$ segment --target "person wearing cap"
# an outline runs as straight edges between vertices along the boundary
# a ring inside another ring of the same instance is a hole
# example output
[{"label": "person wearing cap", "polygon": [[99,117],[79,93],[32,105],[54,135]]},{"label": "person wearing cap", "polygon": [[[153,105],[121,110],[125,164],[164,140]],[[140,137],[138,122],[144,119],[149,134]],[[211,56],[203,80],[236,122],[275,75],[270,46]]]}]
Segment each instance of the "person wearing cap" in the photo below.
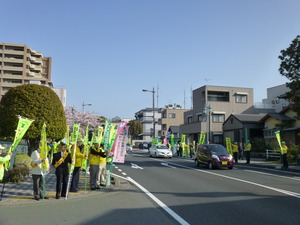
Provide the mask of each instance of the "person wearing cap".
[{"label": "person wearing cap", "polygon": [[105,186],[106,182],[105,176],[106,174],[106,164],[107,162],[106,157],[108,153],[104,151],[104,146],[102,143],[100,146],[100,152],[104,153],[104,155],[100,156],[99,168],[99,172],[97,180],[97,187],[104,186]]},{"label": "person wearing cap", "polygon": [[81,153],[81,150],[83,146],[82,143],[82,139],[78,137],[77,142],[75,157],[75,166],[73,171],[71,184],[70,188],[70,192],[77,192],[79,189],[79,183],[80,169],[82,165],[82,161],[85,157],[85,155]]},{"label": "person wearing cap", "polygon": [[250,153],[252,145],[251,144],[249,140],[245,147],[244,151],[246,156],[246,164],[250,164]]},{"label": "person wearing cap", "polygon": [[42,187],[44,177],[43,177],[41,169],[42,162],[43,162],[48,159],[40,159],[40,149],[36,149],[38,150],[33,151],[31,155],[31,161],[32,173],[33,185],[33,189],[34,199],[38,201],[41,198],[48,199],[48,197],[44,196],[42,196],[43,186]]},{"label": "person wearing cap", "polygon": [[283,165],[283,169],[287,169],[289,167],[288,163],[287,156],[288,147],[287,147],[285,142],[283,140],[281,144],[282,159]]},{"label": "person wearing cap", "polygon": [[99,143],[96,139],[93,143],[92,147],[90,149],[89,159],[90,167],[89,169],[90,173],[90,184],[91,190],[93,190],[100,189],[100,188],[97,184],[97,180],[99,175],[99,171],[100,157],[106,157],[104,152],[102,152],[99,146]]},{"label": "person wearing cap", "polygon": [[66,197],[67,186],[68,180],[69,171],[68,166],[69,162],[71,165],[72,161],[70,154],[68,153],[66,144],[64,142],[60,142],[59,148],[60,152],[53,154],[53,159],[52,164],[56,169],[55,173],[57,178],[56,183],[56,199],[58,199],[61,197]]},{"label": "person wearing cap", "polygon": [[237,142],[234,142],[234,144],[232,144],[233,154],[233,158],[234,156],[235,163],[238,163],[238,147],[239,149]]},{"label": "person wearing cap", "polygon": [[[2,181],[4,176],[4,164],[10,160],[12,153],[9,154],[4,157],[0,156],[0,177],[0,181]],[[2,154],[3,149],[5,149],[5,147],[3,147],[0,143],[0,155]]]}]

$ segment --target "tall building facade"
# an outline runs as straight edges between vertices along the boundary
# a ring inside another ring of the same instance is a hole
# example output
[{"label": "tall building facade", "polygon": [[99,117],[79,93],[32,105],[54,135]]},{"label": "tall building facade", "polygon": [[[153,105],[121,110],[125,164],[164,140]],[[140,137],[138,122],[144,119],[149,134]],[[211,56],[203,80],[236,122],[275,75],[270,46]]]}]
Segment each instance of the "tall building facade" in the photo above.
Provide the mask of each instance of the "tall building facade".
[{"label": "tall building facade", "polygon": [[234,87],[216,86],[206,85],[194,90],[193,91],[193,109],[184,113],[184,123],[180,127],[180,134],[186,134],[189,142],[194,141],[198,141],[200,132],[207,132],[207,136],[211,144],[212,143],[223,143],[223,133],[222,126],[226,119],[232,114],[253,113],[253,89],[251,88]]},{"label": "tall building facade", "polygon": [[26,84],[37,84],[46,85],[52,88],[53,86],[51,79],[51,71],[52,57],[44,57],[41,52],[38,52],[25,45],[20,44],[0,43],[0,99],[10,89],[19,85]]}]

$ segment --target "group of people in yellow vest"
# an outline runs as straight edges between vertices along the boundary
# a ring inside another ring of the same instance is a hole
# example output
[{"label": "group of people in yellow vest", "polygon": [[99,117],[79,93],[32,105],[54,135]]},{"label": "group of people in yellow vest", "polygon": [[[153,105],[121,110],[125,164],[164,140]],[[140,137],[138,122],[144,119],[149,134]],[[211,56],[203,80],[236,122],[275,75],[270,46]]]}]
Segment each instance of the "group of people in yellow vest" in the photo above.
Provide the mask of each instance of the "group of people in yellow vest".
[{"label": "group of people in yellow vest", "polygon": [[[88,166],[85,168],[89,168],[89,181],[91,190],[101,189],[101,186],[105,186],[106,182],[106,172],[107,156],[109,156],[108,160],[111,160],[112,155],[104,151],[104,146],[96,140],[88,146],[89,150],[87,155],[84,152],[84,147],[82,139],[78,137],[76,147],[74,142],[68,146],[65,142],[60,142],[57,146],[53,145],[50,151],[53,151],[53,158],[51,163],[55,169],[56,181],[56,199],[59,199],[61,197],[66,197],[67,191],[74,192],[78,192],[79,190],[80,171],[84,162],[84,161],[88,160]],[[36,200],[40,199],[42,195],[42,175],[41,166],[42,160],[39,159],[38,149],[31,154],[32,162],[36,165],[33,172],[33,184],[34,196]],[[69,177],[69,169],[71,163],[74,163],[74,169],[72,174],[72,178],[69,189],[68,191],[67,188]],[[75,159],[72,159],[71,155],[75,155]],[[45,196],[42,198],[47,199],[47,197]],[[75,149],[75,154],[72,154]]]}]

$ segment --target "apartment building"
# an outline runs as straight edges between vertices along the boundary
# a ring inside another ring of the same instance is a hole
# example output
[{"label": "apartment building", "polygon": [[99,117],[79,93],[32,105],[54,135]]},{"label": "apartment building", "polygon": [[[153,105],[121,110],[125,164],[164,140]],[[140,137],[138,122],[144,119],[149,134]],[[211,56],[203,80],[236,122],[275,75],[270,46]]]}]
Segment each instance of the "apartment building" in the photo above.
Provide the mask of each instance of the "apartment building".
[{"label": "apartment building", "polygon": [[159,123],[162,127],[161,128],[161,132],[157,135],[160,136],[168,136],[168,132],[170,131],[170,127],[178,126],[179,129],[179,127],[184,121],[184,112],[189,111],[186,109],[181,109],[183,108],[179,105],[175,104],[167,104],[169,105],[165,105],[165,108],[161,108],[160,111],[162,116],[158,121],[158,125]]},{"label": "apartment building", "polygon": [[252,88],[232,87],[206,85],[194,90],[193,91],[193,109],[184,113],[184,123],[180,127],[180,134],[186,134],[188,142],[195,141],[199,141],[199,132],[207,132],[209,140],[209,142],[216,143],[223,143],[223,136],[222,125],[227,118],[232,114],[253,113],[253,90]]},{"label": "apartment building", "polygon": [[54,87],[51,81],[51,67],[52,61],[51,57],[44,57],[41,52],[36,51],[25,45],[20,44],[0,43],[0,99],[10,89],[19,85],[26,84],[37,84],[46,85],[50,87]]},{"label": "apartment building", "polygon": [[154,131],[153,128],[153,124],[155,127],[155,137],[158,137],[158,134],[161,133],[161,125],[157,122],[161,117],[161,113],[159,109],[160,108],[154,108],[154,115],[155,123],[153,123],[153,108],[145,108],[135,113],[137,120],[142,123],[143,131],[141,135],[140,133],[140,140],[143,140],[151,143]]}]

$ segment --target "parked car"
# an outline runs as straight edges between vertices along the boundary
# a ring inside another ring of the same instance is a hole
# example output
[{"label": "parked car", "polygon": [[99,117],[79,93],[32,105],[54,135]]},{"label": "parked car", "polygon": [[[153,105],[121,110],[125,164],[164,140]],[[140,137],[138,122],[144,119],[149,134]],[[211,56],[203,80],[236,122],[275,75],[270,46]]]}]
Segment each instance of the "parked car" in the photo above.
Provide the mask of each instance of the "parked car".
[{"label": "parked car", "polygon": [[160,144],[156,144],[156,145],[151,146],[149,150],[149,153],[150,157],[165,157],[172,158],[173,155],[171,150],[165,145]]},{"label": "parked car", "polygon": [[127,143],[126,146],[126,153],[128,151],[132,152],[133,147],[132,146],[131,144]]},{"label": "parked car", "polygon": [[228,169],[232,169],[234,165],[234,161],[233,157],[229,154],[224,146],[216,144],[202,144],[197,147],[196,153],[195,164],[197,167],[201,164],[207,165],[209,169],[227,167]]}]

